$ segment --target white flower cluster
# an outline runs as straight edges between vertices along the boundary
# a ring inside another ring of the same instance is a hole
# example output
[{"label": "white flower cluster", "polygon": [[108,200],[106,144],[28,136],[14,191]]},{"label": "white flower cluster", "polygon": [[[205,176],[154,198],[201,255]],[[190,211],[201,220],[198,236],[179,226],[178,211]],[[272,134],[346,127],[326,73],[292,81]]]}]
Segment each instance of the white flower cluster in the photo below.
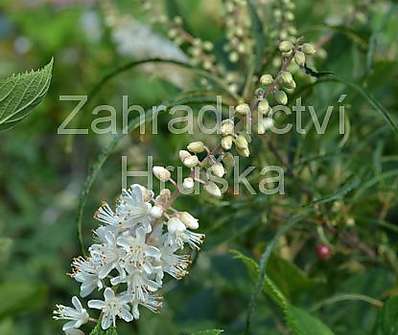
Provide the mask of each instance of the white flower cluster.
[{"label": "white flower cluster", "polygon": [[[186,244],[193,249],[199,249],[205,235],[191,232],[199,227],[198,220],[187,212],[179,212],[172,208],[171,204],[173,199],[171,193],[168,189],[163,189],[156,198],[153,193],[142,186],[136,184],[123,191],[114,210],[105,202],[96,212],[95,217],[102,225],[94,231],[98,242],[89,247],[89,257],[85,258],[81,257],[74,260],[72,264],[73,270],[72,277],[81,284],[80,291],[81,298],[85,298],[95,291],[103,291],[104,300],[88,300],[88,308],[100,310],[101,326],[104,330],[116,325],[117,318],[130,322],[139,318],[139,305],[143,306],[156,313],[161,307],[161,297],[155,294],[162,286],[164,277],[166,273],[177,279],[181,279],[187,274],[190,263],[190,255],[182,253]],[[58,305],[53,318],[68,320],[62,329],[68,334],[84,334],[77,328],[90,321],[97,322],[96,318],[92,319],[77,297],[73,297],[72,301],[74,308]]]}]

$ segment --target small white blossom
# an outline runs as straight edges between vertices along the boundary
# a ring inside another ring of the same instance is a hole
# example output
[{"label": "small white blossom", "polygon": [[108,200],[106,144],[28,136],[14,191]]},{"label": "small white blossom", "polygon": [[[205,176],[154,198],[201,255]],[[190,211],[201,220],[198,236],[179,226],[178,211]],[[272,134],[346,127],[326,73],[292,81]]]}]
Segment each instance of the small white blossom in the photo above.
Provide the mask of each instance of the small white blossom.
[{"label": "small white blossom", "polygon": [[72,264],[73,272],[71,275],[75,280],[81,283],[81,287],[80,292],[81,297],[86,297],[90,294],[97,288],[101,290],[103,287],[102,281],[99,276],[98,264],[91,258],[87,259],[80,257],[74,260]]},{"label": "small white blossom", "polygon": [[130,312],[130,308],[128,304],[132,298],[128,295],[122,295],[116,296],[113,290],[109,287],[104,290],[104,301],[100,300],[90,300],[87,305],[91,308],[101,310],[102,312],[101,326],[103,330],[108,329],[111,325],[116,328],[116,318],[119,317],[127,322],[131,322],[134,318]]},{"label": "small white blossom", "polygon": [[84,324],[86,324],[89,320],[89,315],[86,309],[84,309],[78,298],[75,295],[72,299],[72,303],[74,308],[61,305],[57,305],[57,310],[54,311],[54,319],[59,320],[69,320],[63,327],[63,331],[67,331],[71,329],[75,329],[79,328]]}]

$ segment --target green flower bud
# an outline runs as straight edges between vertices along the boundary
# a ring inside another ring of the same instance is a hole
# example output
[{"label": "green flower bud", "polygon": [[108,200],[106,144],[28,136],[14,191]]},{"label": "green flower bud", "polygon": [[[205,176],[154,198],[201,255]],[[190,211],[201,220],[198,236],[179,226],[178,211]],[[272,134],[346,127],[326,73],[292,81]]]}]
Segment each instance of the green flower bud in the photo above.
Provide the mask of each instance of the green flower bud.
[{"label": "green flower bud", "polygon": [[237,148],[237,151],[240,156],[244,157],[248,157],[250,156],[250,152],[248,148],[244,148],[244,149]]},{"label": "green flower bud", "polygon": [[233,137],[231,136],[227,136],[223,137],[221,141],[221,145],[224,150],[230,150],[232,147],[233,141]]},{"label": "green flower bud", "polygon": [[300,67],[304,66],[306,61],[305,54],[305,53],[301,51],[297,51],[294,57],[294,59],[297,65],[301,66]]},{"label": "green flower bud", "polygon": [[264,100],[261,100],[258,105],[258,110],[260,114],[264,115],[268,113],[270,109],[270,107],[268,102],[265,98]]},{"label": "green flower bud", "polygon": [[220,130],[221,134],[224,136],[228,135],[232,135],[234,132],[234,123],[233,121],[228,119],[229,120],[224,120],[221,125]]},{"label": "green flower bud", "polygon": [[294,81],[293,77],[291,73],[287,71],[282,71],[280,74],[280,78],[282,83],[287,85],[291,82]]},{"label": "green flower bud", "polygon": [[274,97],[277,102],[283,105],[286,105],[288,101],[288,98],[285,92],[281,90],[280,91],[276,91],[274,94]]},{"label": "green flower bud", "polygon": [[273,79],[272,75],[268,74],[263,74],[265,75],[262,75],[260,79],[260,83],[263,85],[269,85],[273,83]]},{"label": "green flower bud", "polygon": [[235,108],[236,112],[240,115],[246,115],[250,113],[251,111],[250,106],[248,104],[244,103],[243,103],[241,104],[240,104]]},{"label": "green flower bud", "polygon": [[316,53],[316,49],[315,48],[312,44],[308,43],[304,43],[302,46],[302,49],[304,53],[308,55],[312,55]]},{"label": "green flower bud", "polygon": [[243,150],[243,149],[247,149],[248,147],[248,142],[246,138],[242,135],[240,135],[235,139],[235,143],[236,147]]},{"label": "green flower bud", "polygon": [[279,44],[279,50],[283,52],[288,52],[292,50],[294,46],[293,46],[292,42],[291,42],[287,40],[283,41]]},{"label": "green flower bud", "polygon": [[196,141],[191,143],[187,146],[188,150],[194,153],[200,153],[204,151],[205,149],[204,143],[200,141]]}]

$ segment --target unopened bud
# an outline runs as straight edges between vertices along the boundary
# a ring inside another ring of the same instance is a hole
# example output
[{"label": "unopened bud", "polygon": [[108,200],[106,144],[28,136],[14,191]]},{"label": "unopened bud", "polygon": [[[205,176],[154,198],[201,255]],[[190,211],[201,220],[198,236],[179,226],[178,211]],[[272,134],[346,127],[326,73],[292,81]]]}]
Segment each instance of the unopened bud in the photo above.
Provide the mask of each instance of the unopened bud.
[{"label": "unopened bud", "polygon": [[304,43],[302,46],[302,49],[304,53],[308,55],[312,55],[316,53],[316,49],[315,48],[312,44],[308,43]]},{"label": "unopened bud", "polygon": [[274,94],[275,99],[279,104],[286,105],[288,101],[288,98],[285,92],[280,90],[281,91],[276,91]]},{"label": "unopened bud", "polygon": [[198,165],[199,164],[199,160],[197,156],[193,155],[189,157],[188,156],[185,160],[184,158],[183,164],[187,167],[190,168],[192,168]]},{"label": "unopened bud", "polygon": [[258,134],[265,134],[265,132],[273,127],[274,123],[272,118],[267,117],[262,120],[259,120],[258,125]]},{"label": "unopened bud", "polygon": [[292,80],[293,82],[293,77],[291,73],[287,71],[282,71],[280,74],[280,78],[282,83],[285,84],[289,84]]},{"label": "unopened bud", "polygon": [[225,136],[226,135],[232,135],[234,132],[234,123],[233,121],[228,119],[229,120],[224,120],[221,125],[220,130],[221,134]]},{"label": "unopened bud", "polygon": [[260,79],[260,83],[263,85],[269,85],[273,83],[273,79],[272,75],[268,74],[263,74],[265,75],[262,75]]},{"label": "unopened bud", "polygon": [[306,58],[305,57],[305,53],[301,51],[297,51],[294,57],[294,59],[297,65],[299,65],[301,67],[305,65]]},{"label": "unopened bud", "polygon": [[152,170],[153,170],[153,175],[154,173],[155,177],[162,181],[168,181],[171,177],[171,175],[170,171],[163,167],[159,166],[154,166]]},{"label": "unopened bud", "polygon": [[183,180],[183,188],[187,190],[191,190],[193,189],[195,184],[194,185],[194,181],[193,178],[189,177],[188,177]]},{"label": "unopened bud", "polygon": [[244,103],[243,103],[241,104],[240,104],[235,108],[236,112],[240,115],[246,115],[250,113],[251,111],[250,106],[248,104]]},{"label": "unopened bud", "polygon": [[187,146],[188,150],[194,153],[200,153],[204,151],[205,149],[204,143],[200,141],[196,141],[191,143]]},{"label": "unopened bud", "polygon": [[286,41],[282,41],[279,45],[279,50],[283,52],[290,52],[293,48],[294,47],[292,42],[285,40]]},{"label": "unopened bud", "polygon": [[211,168],[210,168],[214,175],[221,178],[224,176],[225,172],[224,166],[220,163],[216,163],[212,165]]},{"label": "unopened bud", "polygon": [[176,217],[173,217],[169,219],[167,223],[168,230],[170,233],[174,233],[183,232],[186,230],[186,227],[182,221]]},{"label": "unopened bud", "polygon": [[222,195],[220,188],[213,182],[209,181],[204,187],[204,189],[211,195],[220,198]]},{"label": "unopened bud", "polygon": [[187,158],[191,156],[191,155],[188,151],[184,150],[180,150],[179,153],[179,157],[182,162]]},{"label": "unopened bud", "polygon": [[189,213],[187,212],[180,212],[178,215],[180,220],[184,223],[187,228],[194,230],[199,228],[199,224],[198,220]]},{"label": "unopened bud", "polygon": [[270,109],[270,107],[268,101],[265,99],[264,99],[260,101],[258,105],[258,110],[260,114],[264,115],[268,113]]},{"label": "unopened bud", "polygon": [[244,157],[248,157],[250,156],[250,152],[249,148],[243,148],[245,149],[237,148],[237,151],[240,156]]},{"label": "unopened bud", "polygon": [[230,150],[232,148],[233,140],[233,136],[226,136],[221,139],[221,145],[224,150]]},{"label": "unopened bud", "polygon": [[248,142],[246,138],[242,135],[239,135],[235,140],[235,144],[237,148],[242,149],[247,149],[248,147]]},{"label": "unopened bud", "polygon": [[150,210],[150,216],[155,219],[159,219],[163,215],[163,211],[164,211],[162,207],[158,206],[153,206]]}]

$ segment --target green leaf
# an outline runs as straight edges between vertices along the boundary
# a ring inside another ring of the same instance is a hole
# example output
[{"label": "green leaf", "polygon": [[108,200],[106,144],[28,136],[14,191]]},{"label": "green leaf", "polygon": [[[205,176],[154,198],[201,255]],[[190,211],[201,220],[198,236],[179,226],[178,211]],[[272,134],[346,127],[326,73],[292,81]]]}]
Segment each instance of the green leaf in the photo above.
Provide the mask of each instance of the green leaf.
[{"label": "green leaf", "polygon": [[223,333],[225,331],[218,329],[213,329],[209,330],[204,330],[193,333],[192,335],[219,335]]},{"label": "green leaf", "polygon": [[373,333],[375,335],[398,335],[398,296],[389,299],[384,305],[383,309],[379,312],[376,324],[376,327]]},{"label": "green leaf", "polygon": [[0,285],[0,319],[4,318],[5,316],[20,312],[29,311],[38,307],[43,304],[46,296],[46,290],[42,286],[38,286],[33,283],[29,282],[8,282]]},{"label": "green leaf", "polygon": [[47,92],[51,81],[53,64],[53,58],[45,67],[40,70],[28,72],[21,74],[14,75],[4,80],[0,81],[0,131],[9,129],[29,115],[33,108],[39,104],[43,99]]},{"label": "green leaf", "polygon": [[288,305],[286,312],[286,319],[289,329],[296,335],[333,335],[333,332],[324,324],[318,319],[314,317],[308,313],[304,310],[291,305]]},{"label": "green leaf", "polygon": [[110,328],[104,331],[101,327],[100,324],[97,324],[97,325],[92,331],[90,334],[91,335],[118,335],[118,334],[115,328]]},{"label": "green leaf", "polygon": [[[318,319],[314,317],[304,310],[290,304],[288,300],[277,285],[268,276],[264,276],[263,292],[273,300],[281,309],[286,321],[287,325],[294,335],[333,335],[333,332],[324,324]],[[254,280],[258,280],[260,270],[258,264],[252,259],[244,255],[237,251],[233,251],[235,258],[241,260],[246,266],[250,274]]]}]

